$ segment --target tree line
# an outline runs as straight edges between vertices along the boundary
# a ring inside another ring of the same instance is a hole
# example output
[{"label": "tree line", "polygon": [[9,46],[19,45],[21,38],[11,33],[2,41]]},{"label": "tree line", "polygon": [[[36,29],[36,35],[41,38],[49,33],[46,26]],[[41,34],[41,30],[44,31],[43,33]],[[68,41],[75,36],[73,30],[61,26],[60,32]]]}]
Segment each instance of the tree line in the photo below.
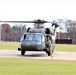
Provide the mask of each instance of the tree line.
[{"label": "tree line", "polygon": [[1,41],[20,41],[20,39],[24,32],[25,34],[26,31],[26,25],[21,24],[17,24],[11,27],[9,24],[2,24],[1,27]]},{"label": "tree line", "polygon": [[75,44],[76,44],[76,21],[69,20],[66,22],[72,22],[67,24],[66,23],[67,31],[67,37],[71,39],[72,39],[72,43]]},{"label": "tree line", "polygon": [[[24,32],[25,34],[26,32],[26,25],[22,24],[16,24],[12,26],[9,24],[2,24],[1,27],[1,40],[4,41],[20,41],[20,39]],[[68,20],[65,22],[73,22],[71,23],[66,24],[67,32],[65,38],[67,38],[68,40],[68,38],[72,39],[73,44],[76,44],[76,21]]]}]

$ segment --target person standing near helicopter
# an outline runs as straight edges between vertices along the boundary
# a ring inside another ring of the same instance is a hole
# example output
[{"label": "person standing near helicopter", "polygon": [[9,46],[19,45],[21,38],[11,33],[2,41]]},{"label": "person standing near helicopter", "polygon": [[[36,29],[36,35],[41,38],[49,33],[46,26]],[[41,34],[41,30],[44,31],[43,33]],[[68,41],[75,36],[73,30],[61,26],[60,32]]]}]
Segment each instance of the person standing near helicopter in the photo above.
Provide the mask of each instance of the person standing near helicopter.
[{"label": "person standing near helicopter", "polygon": [[46,45],[49,50],[50,51],[48,51],[50,56],[52,57],[50,58],[53,58],[52,53],[52,48],[51,41],[49,37],[47,37],[47,41]]}]

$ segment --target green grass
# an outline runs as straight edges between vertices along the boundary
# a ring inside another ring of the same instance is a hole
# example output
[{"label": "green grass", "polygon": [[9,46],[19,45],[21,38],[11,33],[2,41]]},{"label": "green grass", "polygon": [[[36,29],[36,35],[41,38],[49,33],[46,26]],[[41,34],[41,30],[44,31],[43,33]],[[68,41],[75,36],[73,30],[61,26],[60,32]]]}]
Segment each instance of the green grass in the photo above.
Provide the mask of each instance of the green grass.
[{"label": "green grass", "polygon": [[1,59],[0,60],[0,75],[76,75],[76,61],[62,61],[58,60],[60,61],[50,60],[38,60],[24,59],[16,59],[18,58],[14,59],[12,59],[6,58],[8,59],[3,58]]},{"label": "green grass", "polygon": [[55,51],[59,51],[68,52],[76,52],[76,45],[63,44],[56,44],[55,49]]},{"label": "green grass", "polygon": [[[70,52],[76,52],[76,45],[63,44],[56,44],[55,49],[55,51],[59,51]],[[11,50],[17,50],[18,47],[20,47],[19,42],[0,42],[0,50],[4,50],[2,49],[8,50],[6,49]]]},{"label": "green grass", "polygon": [[3,50],[3,49],[8,50],[6,49],[11,50],[17,50],[17,49],[20,45],[19,46],[19,42],[0,42],[0,49]]}]

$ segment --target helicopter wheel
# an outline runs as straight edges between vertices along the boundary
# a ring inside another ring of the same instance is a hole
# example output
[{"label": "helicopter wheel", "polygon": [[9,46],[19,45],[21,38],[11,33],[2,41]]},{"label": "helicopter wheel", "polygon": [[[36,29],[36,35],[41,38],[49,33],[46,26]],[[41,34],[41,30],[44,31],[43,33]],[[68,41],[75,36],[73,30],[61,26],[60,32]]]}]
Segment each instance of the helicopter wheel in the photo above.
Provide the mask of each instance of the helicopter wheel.
[{"label": "helicopter wheel", "polygon": [[24,55],[25,54],[25,50],[22,50],[21,53],[21,55]]},{"label": "helicopter wheel", "polygon": [[50,51],[48,47],[46,51],[46,52],[48,55],[49,57],[50,55]]},{"label": "helicopter wheel", "polygon": [[48,53],[48,56],[50,56],[50,50]]}]

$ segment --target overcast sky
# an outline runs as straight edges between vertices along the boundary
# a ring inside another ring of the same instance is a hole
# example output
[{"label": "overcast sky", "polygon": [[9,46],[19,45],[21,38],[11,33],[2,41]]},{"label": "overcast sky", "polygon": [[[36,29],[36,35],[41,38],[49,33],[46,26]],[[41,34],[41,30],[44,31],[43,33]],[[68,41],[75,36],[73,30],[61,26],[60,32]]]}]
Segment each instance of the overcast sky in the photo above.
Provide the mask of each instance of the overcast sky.
[{"label": "overcast sky", "polygon": [[76,20],[76,1],[74,0],[60,0],[62,1],[58,0],[0,0],[0,20],[32,20],[37,19],[41,18],[39,19],[50,20],[48,21],[55,19],[62,19],[60,18],[68,19],[72,19]]}]

